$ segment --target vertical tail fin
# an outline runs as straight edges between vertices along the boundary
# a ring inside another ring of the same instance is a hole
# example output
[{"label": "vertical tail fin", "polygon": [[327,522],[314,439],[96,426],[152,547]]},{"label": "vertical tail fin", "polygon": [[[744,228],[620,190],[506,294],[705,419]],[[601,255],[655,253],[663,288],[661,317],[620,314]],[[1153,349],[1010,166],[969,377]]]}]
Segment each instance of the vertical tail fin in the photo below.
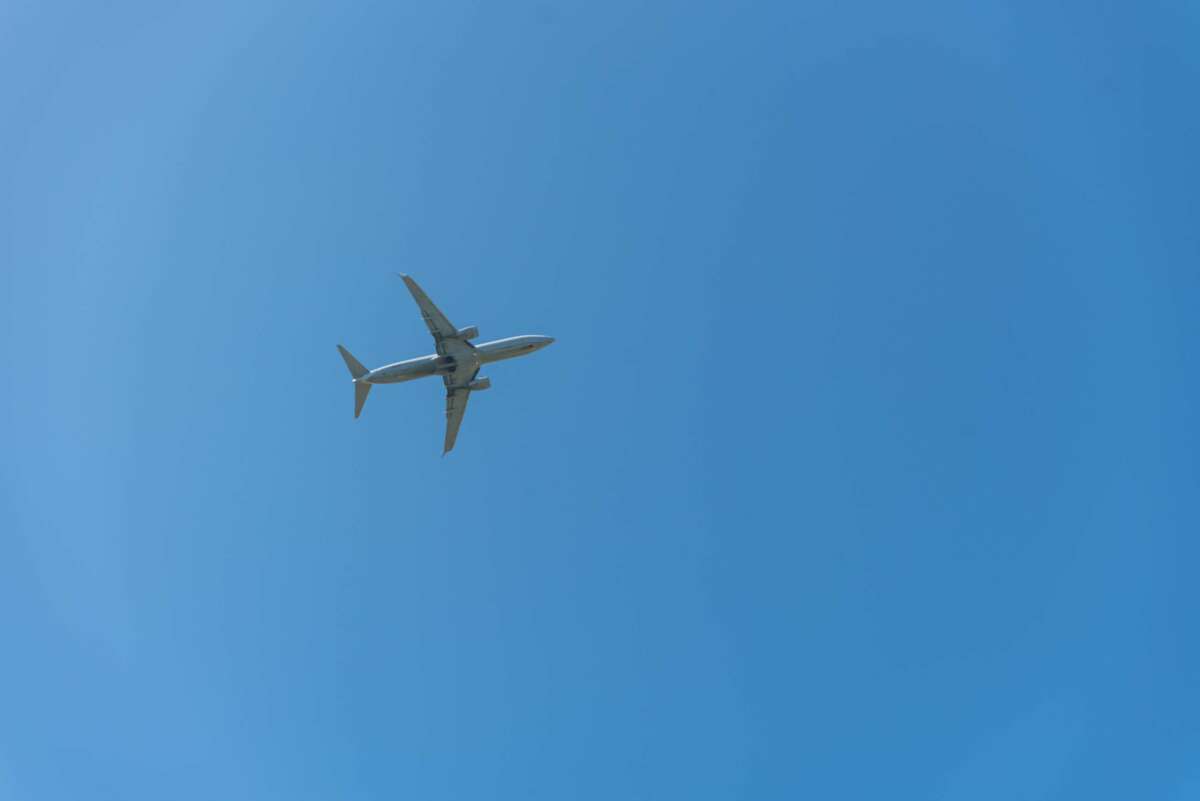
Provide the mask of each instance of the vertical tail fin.
[{"label": "vertical tail fin", "polygon": [[359,417],[372,385],[358,380],[370,372],[351,354],[339,344],[338,349],[350,373],[355,381],[354,385],[355,391],[355,418]]}]

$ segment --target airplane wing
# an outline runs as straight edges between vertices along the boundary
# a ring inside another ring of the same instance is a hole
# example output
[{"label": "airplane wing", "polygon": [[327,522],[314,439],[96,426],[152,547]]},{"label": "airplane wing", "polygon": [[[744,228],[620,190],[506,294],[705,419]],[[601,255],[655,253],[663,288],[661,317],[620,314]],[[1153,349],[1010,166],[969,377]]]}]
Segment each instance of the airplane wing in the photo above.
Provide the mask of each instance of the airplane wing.
[{"label": "airplane wing", "polygon": [[400,275],[417,304],[424,320],[431,334],[439,346],[438,350],[441,352],[440,345],[443,339],[458,337],[458,330],[435,305],[416,282],[409,275]]},{"label": "airplane wing", "polygon": [[443,456],[454,448],[460,426],[462,422],[471,390],[463,388],[448,389],[446,397],[446,426]]},{"label": "airplane wing", "polygon": [[457,366],[452,372],[443,375],[446,391],[446,426],[443,456],[453,449],[465,412],[470,392],[468,386],[479,372],[479,359],[473,356],[474,346],[461,335],[458,328],[451,323],[410,276],[401,273],[402,278],[421,311],[422,317],[435,341],[437,354],[452,358]]},{"label": "airplane wing", "polygon": [[443,376],[446,392],[446,426],[443,456],[453,449],[464,416],[471,390],[466,387],[480,371],[477,365],[465,364],[453,372]]}]

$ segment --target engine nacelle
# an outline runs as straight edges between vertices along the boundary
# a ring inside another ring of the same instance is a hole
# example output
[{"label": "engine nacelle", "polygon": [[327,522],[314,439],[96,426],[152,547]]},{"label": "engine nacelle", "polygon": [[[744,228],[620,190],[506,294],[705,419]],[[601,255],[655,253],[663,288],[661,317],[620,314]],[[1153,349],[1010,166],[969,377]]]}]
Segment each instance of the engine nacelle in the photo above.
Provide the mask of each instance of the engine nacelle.
[{"label": "engine nacelle", "polygon": [[458,329],[457,336],[462,339],[467,340],[473,339],[479,337],[479,329],[475,326],[469,326],[464,328]]},{"label": "engine nacelle", "polygon": [[474,391],[486,390],[491,387],[491,383],[490,378],[484,377],[471,382],[467,385],[467,389]]}]

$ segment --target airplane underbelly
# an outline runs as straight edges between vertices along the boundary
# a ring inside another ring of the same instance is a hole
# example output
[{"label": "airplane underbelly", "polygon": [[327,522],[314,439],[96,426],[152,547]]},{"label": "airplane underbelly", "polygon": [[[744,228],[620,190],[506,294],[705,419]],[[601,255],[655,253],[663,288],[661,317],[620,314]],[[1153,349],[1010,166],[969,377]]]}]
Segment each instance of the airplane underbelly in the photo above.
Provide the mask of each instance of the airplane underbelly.
[{"label": "airplane underbelly", "polygon": [[515,348],[495,348],[480,352],[480,361],[483,363],[490,363],[515,357],[523,354],[525,351]]},{"label": "airplane underbelly", "polygon": [[375,380],[379,383],[399,383],[433,375],[437,373],[436,360],[430,359],[412,363],[398,364],[388,368]]},{"label": "airplane underbelly", "polygon": [[479,355],[475,349],[464,343],[451,340],[442,343],[444,348],[444,354],[436,361],[436,370],[447,382],[447,386],[453,386],[466,383],[479,369],[481,361]]}]

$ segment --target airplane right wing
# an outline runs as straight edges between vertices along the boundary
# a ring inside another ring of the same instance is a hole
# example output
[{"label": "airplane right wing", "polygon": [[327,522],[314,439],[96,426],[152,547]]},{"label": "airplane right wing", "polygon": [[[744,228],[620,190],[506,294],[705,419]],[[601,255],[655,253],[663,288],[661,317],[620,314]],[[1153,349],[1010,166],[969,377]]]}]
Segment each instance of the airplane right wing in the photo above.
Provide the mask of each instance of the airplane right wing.
[{"label": "airplane right wing", "polygon": [[431,334],[439,346],[438,350],[441,352],[440,345],[443,339],[458,337],[458,330],[435,305],[416,282],[409,275],[401,274],[400,276],[405,283],[417,304],[424,320]]}]

